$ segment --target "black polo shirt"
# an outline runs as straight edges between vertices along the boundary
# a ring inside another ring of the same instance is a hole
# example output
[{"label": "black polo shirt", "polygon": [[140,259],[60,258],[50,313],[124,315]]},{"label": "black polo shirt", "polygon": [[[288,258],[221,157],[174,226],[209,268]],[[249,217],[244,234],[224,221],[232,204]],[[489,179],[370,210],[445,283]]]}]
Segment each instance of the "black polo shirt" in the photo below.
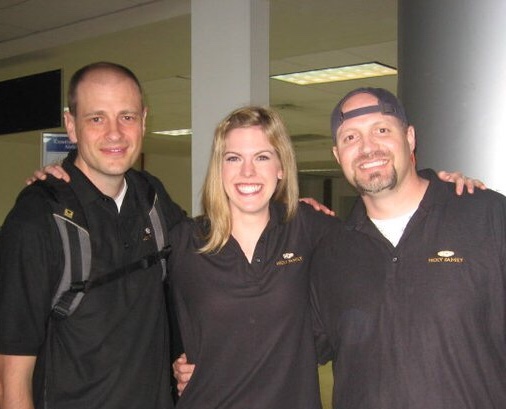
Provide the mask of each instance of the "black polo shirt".
[{"label": "black polo shirt", "polygon": [[235,239],[231,237],[223,249],[218,254],[201,254],[196,251],[203,246],[202,233],[205,229],[203,222],[189,222],[178,226],[171,232],[174,240],[170,272],[170,285],[180,325],[184,348],[190,362],[195,363],[197,368],[178,403],[178,409],[194,408],[279,409],[312,409],[320,407],[316,360],[309,308],[309,264],[313,251],[326,230],[337,224],[336,219],[320,214],[302,203],[293,221],[283,222],[285,207],[274,202],[270,207],[270,219],[257,244],[250,264]]},{"label": "black polo shirt", "polygon": [[[73,315],[63,320],[50,319],[51,300],[61,275],[63,263],[62,243],[52,217],[46,192],[36,183],[24,189],[6,220],[0,234],[0,353],[16,355],[37,355],[37,360],[34,378],[34,400],[37,408],[62,408],[95,409],[112,408],[165,409],[172,406],[170,394],[170,379],[169,336],[160,264],[135,272],[88,292]],[[157,250],[154,237],[145,233],[150,226],[148,213],[152,206],[153,197],[148,197],[148,183],[133,170],[126,174],[128,189],[119,214],[113,199],[100,193],[84,175],[67,160],[64,165],[71,178],[71,185],[81,204],[88,223],[92,249],[91,278],[100,276],[139,259]],[[167,230],[182,217],[181,209],[170,200],[159,181],[153,180],[163,211]]]},{"label": "black polo shirt", "polygon": [[347,224],[348,231],[331,233],[328,239],[329,245],[320,247],[313,258],[313,285],[316,315],[316,328],[320,362],[333,361],[334,383],[333,405],[335,409],[478,409],[506,408],[506,199],[494,191],[480,191],[459,198],[454,192],[454,185],[439,181],[433,171],[421,174],[430,180],[428,189],[418,209],[409,222],[399,243],[395,248],[381,234],[367,217],[363,203],[359,202]]}]

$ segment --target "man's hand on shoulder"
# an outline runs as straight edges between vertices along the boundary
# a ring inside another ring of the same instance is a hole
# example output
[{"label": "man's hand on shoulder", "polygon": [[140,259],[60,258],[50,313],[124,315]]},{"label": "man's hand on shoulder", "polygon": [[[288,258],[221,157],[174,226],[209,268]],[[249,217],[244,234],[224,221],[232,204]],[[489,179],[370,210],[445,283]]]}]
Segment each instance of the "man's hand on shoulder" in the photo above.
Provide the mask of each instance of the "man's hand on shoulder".
[{"label": "man's hand on shoulder", "polygon": [[477,179],[470,178],[464,175],[460,172],[456,172],[438,171],[438,176],[441,180],[455,183],[456,187],[456,194],[461,196],[464,191],[464,187],[466,188],[468,193],[473,194],[475,188],[483,190],[487,189],[486,185],[481,181]]}]

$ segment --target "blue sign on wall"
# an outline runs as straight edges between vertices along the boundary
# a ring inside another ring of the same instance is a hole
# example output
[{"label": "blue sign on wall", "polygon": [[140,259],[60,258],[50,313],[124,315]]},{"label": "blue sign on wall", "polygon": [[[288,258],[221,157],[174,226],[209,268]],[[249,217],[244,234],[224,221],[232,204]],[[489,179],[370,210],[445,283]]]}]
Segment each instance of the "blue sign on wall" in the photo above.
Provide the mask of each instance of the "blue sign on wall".
[{"label": "blue sign on wall", "polygon": [[66,133],[55,133],[43,132],[42,135],[42,146],[41,165],[44,166],[51,164],[60,164],[67,155],[69,151],[75,149],[76,145],[70,141]]}]

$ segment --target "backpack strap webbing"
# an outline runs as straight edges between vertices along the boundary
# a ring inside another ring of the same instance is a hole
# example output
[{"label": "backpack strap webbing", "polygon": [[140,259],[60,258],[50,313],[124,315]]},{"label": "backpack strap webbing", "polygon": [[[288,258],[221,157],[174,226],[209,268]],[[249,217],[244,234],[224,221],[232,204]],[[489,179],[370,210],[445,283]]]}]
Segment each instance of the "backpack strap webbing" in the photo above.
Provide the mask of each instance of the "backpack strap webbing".
[{"label": "backpack strap webbing", "polygon": [[100,276],[92,280],[74,281],[70,283],[69,292],[78,293],[85,293],[93,288],[103,285],[129,274],[135,271],[147,269],[156,264],[161,263],[165,263],[171,251],[170,246],[167,246],[159,251],[155,252],[125,266],[119,268],[109,273]]}]

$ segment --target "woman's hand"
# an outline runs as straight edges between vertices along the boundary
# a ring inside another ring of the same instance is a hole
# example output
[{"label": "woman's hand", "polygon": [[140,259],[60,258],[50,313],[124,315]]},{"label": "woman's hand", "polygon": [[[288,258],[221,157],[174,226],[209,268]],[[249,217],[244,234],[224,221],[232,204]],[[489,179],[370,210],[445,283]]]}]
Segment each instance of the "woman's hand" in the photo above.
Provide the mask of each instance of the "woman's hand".
[{"label": "woman's hand", "polygon": [[188,383],[192,376],[195,368],[195,364],[188,364],[186,354],[183,353],[179,358],[174,361],[172,366],[174,372],[174,376],[178,382],[177,385],[178,395],[181,396]]}]

